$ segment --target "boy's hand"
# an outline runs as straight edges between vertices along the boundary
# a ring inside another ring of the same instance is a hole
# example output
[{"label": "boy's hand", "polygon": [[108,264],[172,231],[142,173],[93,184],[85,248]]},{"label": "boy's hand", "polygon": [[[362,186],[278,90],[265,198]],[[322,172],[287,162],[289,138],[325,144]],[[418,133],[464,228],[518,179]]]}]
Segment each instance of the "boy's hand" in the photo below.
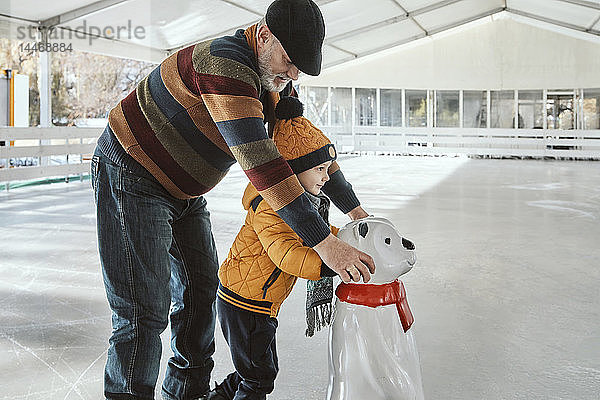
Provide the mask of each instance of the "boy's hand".
[{"label": "boy's hand", "polygon": [[347,214],[351,219],[352,220],[356,220],[370,216],[362,208],[361,206],[357,206],[357,207],[353,209],[349,212]]},{"label": "boy's hand", "polygon": [[337,238],[332,233],[321,242],[312,248],[320,255],[323,262],[338,274],[344,283],[352,281],[359,282],[361,277],[366,284],[370,279],[370,274],[375,272],[375,267],[373,259],[367,254],[362,252]]}]

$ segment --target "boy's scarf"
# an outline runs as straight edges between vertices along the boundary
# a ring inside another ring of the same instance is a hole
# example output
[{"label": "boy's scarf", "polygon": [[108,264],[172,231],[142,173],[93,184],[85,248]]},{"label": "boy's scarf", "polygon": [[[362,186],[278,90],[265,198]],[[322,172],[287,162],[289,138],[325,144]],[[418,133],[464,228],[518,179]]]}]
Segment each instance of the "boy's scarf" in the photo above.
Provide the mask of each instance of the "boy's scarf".
[{"label": "boy's scarf", "polygon": [[[280,98],[279,92],[272,92],[268,91],[266,95],[267,99],[263,105],[263,112],[266,122],[268,122],[268,135],[272,138],[273,134],[273,130],[275,123],[275,108]],[[256,58],[255,60],[258,68],[258,60],[257,37],[256,38],[257,30],[257,23],[245,29],[244,34],[248,44],[254,53]],[[260,73],[259,69],[258,73]]]},{"label": "boy's scarf", "polygon": [[[305,333],[307,337],[312,337],[314,333],[331,324],[333,313],[333,277],[323,277],[317,281],[307,280],[306,316],[307,328]],[[322,194],[315,196],[308,192],[305,192],[325,222],[329,224],[328,219],[330,200]]]}]

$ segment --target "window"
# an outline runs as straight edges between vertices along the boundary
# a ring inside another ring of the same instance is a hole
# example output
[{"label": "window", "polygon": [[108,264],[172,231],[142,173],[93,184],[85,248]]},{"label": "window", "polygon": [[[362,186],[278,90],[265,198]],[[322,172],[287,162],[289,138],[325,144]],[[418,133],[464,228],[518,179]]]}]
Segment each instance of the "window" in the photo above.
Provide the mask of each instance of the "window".
[{"label": "window", "polygon": [[405,103],[408,126],[411,127],[427,127],[427,90],[407,90],[405,93],[406,105]]},{"label": "window", "polygon": [[574,109],[573,105],[574,101],[574,91],[564,91],[559,90],[555,91],[547,91],[546,107],[547,129],[554,129],[569,130],[574,129]]},{"label": "window", "polygon": [[502,128],[509,129],[514,127],[515,101],[514,91],[510,90],[511,91],[491,91],[491,121],[490,128]]},{"label": "window", "polygon": [[356,111],[356,124],[362,126],[371,126],[377,124],[376,103],[376,89],[371,89],[357,88],[355,93]]},{"label": "window", "polygon": [[600,89],[584,89],[583,92],[583,129],[600,129]]},{"label": "window", "polygon": [[380,125],[385,126],[391,126],[398,127],[402,126],[402,94],[401,90],[391,89],[380,89],[380,105],[381,109],[380,112],[381,120]]},{"label": "window", "polygon": [[346,132],[351,134],[352,118],[352,88],[337,88],[335,87],[331,89],[331,98],[330,102],[331,112],[331,124],[334,126],[342,126],[347,128]]},{"label": "window", "polygon": [[306,87],[305,89],[306,93],[305,116],[316,126],[326,126],[328,123],[328,87]]},{"label": "window", "polygon": [[544,109],[543,106],[543,91],[539,90],[540,91],[518,91],[518,128],[533,129],[539,129],[543,128]]},{"label": "window", "polygon": [[436,91],[436,120],[435,127],[459,127],[459,91]]},{"label": "window", "polygon": [[487,128],[487,91],[463,91],[463,128]]}]

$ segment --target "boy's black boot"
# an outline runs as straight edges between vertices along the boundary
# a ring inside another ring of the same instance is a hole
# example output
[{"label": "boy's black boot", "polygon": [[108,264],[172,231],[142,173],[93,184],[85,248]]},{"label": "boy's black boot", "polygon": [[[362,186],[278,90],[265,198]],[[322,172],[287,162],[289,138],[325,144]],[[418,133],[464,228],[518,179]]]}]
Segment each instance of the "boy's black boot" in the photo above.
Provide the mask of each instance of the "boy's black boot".
[{"label": "boy's black boot", "polygon": [[205,397],[206,400],[231,400],[227,395],[225,391],[222,387],[223,386],[215,383],[215,387],[213,390],[209,391]]}]

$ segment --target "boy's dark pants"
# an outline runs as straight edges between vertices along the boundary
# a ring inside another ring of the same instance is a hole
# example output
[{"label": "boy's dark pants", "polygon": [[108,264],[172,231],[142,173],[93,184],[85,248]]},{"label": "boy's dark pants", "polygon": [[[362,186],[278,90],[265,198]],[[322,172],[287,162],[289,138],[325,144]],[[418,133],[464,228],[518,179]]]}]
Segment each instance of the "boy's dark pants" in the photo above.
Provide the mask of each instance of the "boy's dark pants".
[{"label": "boy's dark pants", "polygon": [[247,311],[232,305],[217,297],[217,307],[219,320],[223,334],[229,346],[234,366],[236,371],[227,376],[221,385],[228,398],[236,400],[265,400],[267,394],[273,392],[275,379],[278,372],[278,363],[275,334],[278,323],[276,319],[266,315]]}]

